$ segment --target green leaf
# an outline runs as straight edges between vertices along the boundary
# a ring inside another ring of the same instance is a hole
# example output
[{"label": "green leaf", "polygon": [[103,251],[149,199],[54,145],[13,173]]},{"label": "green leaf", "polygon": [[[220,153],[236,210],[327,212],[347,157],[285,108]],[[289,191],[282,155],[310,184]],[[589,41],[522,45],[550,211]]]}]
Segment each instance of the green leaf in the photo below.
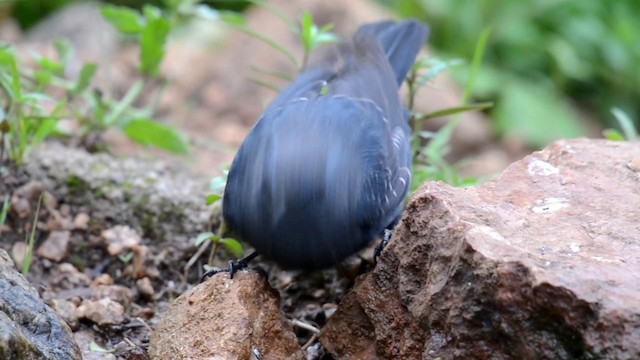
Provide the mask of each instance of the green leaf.
[{"label": "green leaf", "polygon": [[154,77],[158,75],[160,63],[164,55],[164,48],[169,30],[170,27],[168,22],[165,19],[159,18],[149,22],[142,32],[140,40],[141,53],[140,54],[141,59],[140,70],[141,73],[147,76]]},{"label": "green leaf", "polygon": [[238,26],[245,26],[246,24],[246,19],[241,15],[237,13],[229,11],[220,11],[219,13],[220,19],[224,22],[229,25]]},{"label": "green leaf", "polygon": [[133,252],[129,252],[125,254],[123,254],[118,256],[118,258],[122,263],[126,264],[130,262],[133,258],[134,254]]},{"label": "green leaf", "polygon": [[226,248],[226,249],[232,253],[234,257],[238,258],[242,257],[242,256],[244,252],[242,245],[236,240],[232,238],[224,238],[220,241]]},{"label": "green leaf", "polygon": [[31,141],[30,147],[35,147],[40,144],[43,140],[51,134],[55,128],[59,120],[51,118],[49,118],[42,121],[38,127]]},{"label": "green leaf", "polygon": [[222,196],[218,194],[213,193],[206,196],[206,204],[209,205],[213,204],[214,203],[222,198]]},{"label": "green leaf", "polygon": [[110,350],[103,348],[93,341],[91,341],[91,342],[89,345],[89,349],[91,352],[104,353],[110,353],[114,352],[114,350]]},{"label": "green leaf", "polygon": [[611,111],[616,118],[624,134],[624,138],[629,141],[633,141],[638,139],[638,133],[631,118],[624,112],[620,109],[614,107]]},{"label": "green leaf", "polygon": [[135,35],[140,33],[144,27],[144,19],[135,10],[124,7],[110,5],[106,5],[101,8],[101,13],[102,17],[120,32],[127,35]]},{"label": "green leaf", "polygon": [[63,64],[54,60],[43,57],[39,57],[36,61],[38,65],[41,69],[49,72],[56,75],[60,76],[63,72],[64,68]]},{"label": "green leaf", "polygon": [[146,4],[143,7],[142,12],[145,18],[149,21],[154,21],[158,19],[162,18],[162,11],[157,7],[152,5]]},{"label": "green leaf", "polygon": [[218,177],[213,178],[210,184],[210,188],[212,191],[216,191],[225,187],[226,185],[226,179],[223,177],[218,176]]},{"label": "green leaf", "polygon": [[128,137],[142,145],[151,146],[171,152],[184,154],[188,152],[188,144],[172,127],[155,122],[148,119],[138,118],[130,121],[124,126],[123,130]]},{"label": "green leaf", "polygon": [[4,198],[2,209],[0,211],[0,227],[4,225],[6,220],[6,218],[9,208],[9,196],[7,193]]},{"label": "green leaf", "polygon": [[17,68],[16,60],[14,52],[12,48],[2,48],[0,51],[0,65],[8,67],[9,69],[10,78],[7,82],[6,86],[8,91],[12,97],[12,101],[16,102],[20,102],[22,98],[22,89],[21,84],[20,75]]},{"label": "green leaf", "polygon": [[54,41],[54,46],[56,50],[57,55],[60,62],[63,66],[67,66],[73,55],[73,49],[68,41],[63,39],[59,39]]},{"label": "green leaf", "polygon": [[214,233],[210,232],[204,232],[202,233],[201,233],[197,236],[195,241],[195,245],[198,246],[207,240],[212,239],[216,236]]},{"label": "green leaf", "polygon": [[485,103],[480,103],[468,105],[449,108],[437,111],[424,115],[417,120],[420,121],[434,118],[438,118],[464,112],[474,111],[487,109],[492,107],[494,103],[488,102],[483,102]]},{"label": "green leaf", "polygon": [[132,87],[128,91],[122,99],[114,106],[112,110],[106,118],[104,123],[108,126],[117,123],[122,123],[121,118],[124,113],[138,97],[142,90],[144,83],[142,79],[136,81]]},{"label": "green leaf", "polygon": [[85,63],[82,68],[78,79],[75,85],[74,89],[71,90],[71,94],[75,96],[79,95],[79,94],[85,90],[90,83],[97,69],[97,64],[91,63]]},{"label": "green leaf", "polygon": [[613,141],[625,141],[625,137],[618,130],[612,129],[606,129],[602,131],[604,138]]}]

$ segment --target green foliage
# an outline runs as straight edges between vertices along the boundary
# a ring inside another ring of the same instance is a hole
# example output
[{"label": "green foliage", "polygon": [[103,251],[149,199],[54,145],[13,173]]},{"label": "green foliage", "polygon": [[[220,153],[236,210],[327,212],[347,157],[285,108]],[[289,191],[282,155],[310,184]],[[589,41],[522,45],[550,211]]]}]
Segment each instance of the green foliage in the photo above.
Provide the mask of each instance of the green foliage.
[{"label": "green foliage", "polygon": [[138,106],[141,94],[146,90],[150,78],[158,76],[158,70],[164,54],[164,47],[173,24],[177,22],[178,14],[170,11],[163,11],[150,5],[144,6],[142,11],[107,5],[101,10],[104,17],[124,35],[136,37],[140,44],[140,73],[143,79],[137,80],[121,99],[114,99],[104,96],[102,92],[91,88],[91,83],[98,70],[98,65],[91,63],[84,63],[76,80],[65,78],[65,70],[73,56],[73,48],[65,41],[55,41],[56,58],[34,55],[36,67],[30,68],[24,65],[16,55],[12,46],[0,47],[0,89],[4,94],[0,101],[0,108],[8,110],[0,112],[0,160],[5,160],[5,153],[14,163],[21,164],[30,151],[50,135],[61,135],[57,129],[58,121],[64,117],[79,121],[81,137],[101,133],[111,128],[120,129],[131,139],[143,145],[150,146],[177,153],[185,153],[189,150],[186,141],[172,127],[151,121],[155,105]]},{"label": "green foliage", "polygon": [[611,111],[617,120],[622,132],[615,129],[606,129],[603,131],[603,135],[606,139],[616,141],[636,141],[640,139],[638,135],[638,131],[630,117],[626,113],[621,110],[617,108],[613,108]]},{"label": "green foliage", "polygon": [[326,24],[319,28],[313,21],[311,14],[307,12],[304,12],[301,19],[299,29],[294,28],[294,33],[296,33],[304,49],[304,56],[301,67],[303,67],[307,64],[308,58],[311,52],[323,44],[334,43],[338,40],[334,34],[330,32],[333,28],[333,24]]},{"label": "green foliage", "polygon": [[24,76],[20,72],[19,60],[12,47],[0,48],[0,88],[5,95],[4,102],[0,101],[0,107],[8,110],[0,112],[0,161],[4,160],[5,152],[15,163],[20,164],[28,153],[53,132],[66,102],[65,98],[56,104],[54,100],[40,91],[45,86],[56,78],[63,64],[49,59],[37,58],[36,61],[39,65],[39,69]]},{"label": "green foliage", "polygon": [[[414,65],[406,81],[409,89],[409,102],[408,107],[411,112],[410,123],[412,130],[411,148],[413,155],[413,174],[411,188],[411,192],[415,191],[424,181],[443,181],[455,186],[470,186],[478,184],[478,180],[473,178],[461,178],[458,170],[459,164],[450,165],[445,158],[450,151],[449,144],[453,131],[460,118],[452,120],[435,134],[428,132],[422,131],[422,123],[428,119],[462,113],[462,112],[488,109],[494,105],[490,103],[481,103],[466,105],[474,86],[490,33],[488,28],[482,31],[476,43],[468,79],[465,85],[463,98],[461,106],[441,110],[425,115],[416,113],[413,109],[413,104],[419,88],[426,85],[439,74],[451,67],[463,64],[460,60],[442,61],[434,58],[428,59],[418,59]],[[424,72],[421,76],[420,71]],[[427,144],[423,145],[426,140]]]},{"label": "green foliage", "polygon": [[[632,119],[640,119],[640,72],[636,71],[640,59],[640,47],[636,45],[640,34],[640,22],[636,21],[640,10],[640,2],[633,0],[623,0],[612,2],[572,0],[557,1],[511,2],[450,0],[403,0],[395,1],[381,0],[398,11],[403,16],[416,17],[426,21],[432,28],[430,44],[441,54],[457,57],[466,57],[476,41],[479,33],[489,25],[492,29],[491,40],[487,45],[486,55],[472,95],[477,99],[494,101],[497,105],[490,114],[495,121],[495,128],[499,134],[509,135],[515,133],[533,146],[541,146],[558,137],[575,137],[584,133],[572,108],[575,103],[613,126],[614,120],[609,111],[613,106],[625,109]],[[469,69],[462,65],[453,73],[458,80],[466,79]]]},{"label": "green foliage", "polygon": [[37,227],[37,223],[40,209],[43,197],[43,194],[39,198],[32,226],[31,231],[27,236],[26,240],[27,246],[25,255],[22,266],[22,272],[21,270],[22,275],[26,277],[29,271],[30,266],[32,258],[34,246],[35,246],[35,232]]},{"label": "green foliage", "polygon": [[9,200],[9,196],[7,195],[5,195],[2,207],[0,210],[0,228],[5,224],[7,213],[8,215],[9,205],[10,205]]},{"label": "green foliage", "polygon": [[[303,69],[306,65],[309,59],[310,53],[322,45],[337,42],[338,38],[331,31],[334,25],[330,24],[326,24],[320,27],[314,23],[312,16],[306,11],[301,17],[299,25],[295,24],[292,20],[275,8],[260,0],[251,0],[250,2],[263,7],[270,12],[288,26],[292,33],[295,34],[303,49],[302,59],[298,61],[292,51],[273,40],[248,27],[245,19],[236,13],[228,12],[220,12],[220,18],[228,25],[264,43],[285,57],[294,66],[299,70]],[[290,75],[275,71],[267,70],[253,65],[252,70],[256,72],[258,76],[253,75],[248,77],[249,80],[259,85],[272,89],[277,92],[278,88],[272,84],[271,80],[264,80],[261,76],[265,75],[269,77],[289,82],[293,79]]]}]

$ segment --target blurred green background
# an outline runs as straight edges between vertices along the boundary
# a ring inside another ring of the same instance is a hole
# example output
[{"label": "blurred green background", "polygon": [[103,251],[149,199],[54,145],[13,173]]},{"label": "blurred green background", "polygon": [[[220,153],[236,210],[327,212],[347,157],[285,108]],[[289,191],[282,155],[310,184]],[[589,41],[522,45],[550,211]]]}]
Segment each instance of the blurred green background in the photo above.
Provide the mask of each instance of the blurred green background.
[{"label": "blurred green background", "polygon": [[[473,91],[475,101],[493,101],[495,105],[488,113],[496,133],[501,136],[514,136],[535,148],[541,147],[553,140],[562,137],[574,137],[586,134],[586,129],[593,126],[618,128],[610,109],[616,107],[622,109],[638,125],[640,109],[640,0],[599,1],[571,0],[499,1],[495,0],[377,0],[402,17],[413,17],[427,22],[432,30],[429,42],[437,57],[444,59],[463,58],[468,64],[451,68],[448,73],[463,85],[469,74],[469,63],[480,34],[487,29],[491,32]],[[11,16],[15,17],[23,28],[31,26],[48,13],[74,0],[26,0],[11,2]],[[203,2],[214,7],[241,11],[249,4],[245,1],[212,1]],[[162,4],[163,0],[147,1],[118,0],[111,3],[139,7],[146,3]]]}]

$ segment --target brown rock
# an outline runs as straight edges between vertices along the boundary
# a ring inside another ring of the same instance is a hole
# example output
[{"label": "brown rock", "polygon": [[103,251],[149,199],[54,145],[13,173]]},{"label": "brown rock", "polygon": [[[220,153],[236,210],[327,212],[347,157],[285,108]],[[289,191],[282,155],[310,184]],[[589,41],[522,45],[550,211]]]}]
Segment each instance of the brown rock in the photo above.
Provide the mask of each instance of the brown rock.
[{"label": "brown rock", "polygon": [[529,358],[548,359],[597,358],[634,359],[640,358],[640,216],[640,173],[627,165],[640,158],[640,143],[595,140],[559,141],[513,164],[498,178],[477,188],[456,189],[441,183],[425,183],[414,195],[401,222],[374,271],[365,275],[345,298],[322,332],[320,339],[323,345],[338,358],[393,358],[498,359]]},{"label": "brown rock", "polygon": [[141,242],[141,237],[135,230],[127,226],[118,225],[102,231],[102,237],[106,243],[109,254],[113,256],[119,255],[125,251],[130,249]]},{"label": "brown rock", "polygon": [[50,233],[46,240],[42,244],[37,251],[38,256],[57,262],[61,261],[66,255],[71,233],[68,231],[55,231]]},{"label": "brown rock", "polygon": [[124,320],[124,308],[120,303],[110,299],[111,298],[103,298],[97,301],[89,300],[84,300],[78,309],[77,308],[79,318],[85,318],[101,326],[121,324]]},{"label": "brown rock", "polygon": [[157,360],[170,359],[250,359],[256,351],[260,353],[263,359],[305,359],[290,326],[279,310],[279,297],[276,291],[269,286],[267,280],[259,273],[251,271],[237,273],[232,281],[227,273],[216,274],[205,282],[189,290],[176,299],[157,326],[151,338],[149,350],[150,357]]},{"label": "brown rock", "polygon": [[142,297],[148,299],[152,299],[155,292],[152,284],[149,278],[147,276],[136,281],[136,286],[138,290],[138,291]]},{"label": "brown rock", "polygon": [[77,315],[77,307],[73,302],[61,299],[53,299],[48,302],[48,304],[67,324],[74,331],[78,329],[80,324]]},{"label": "brown rock", "polygon": [[91,290],[92,298],[96,300],[107,298],[119,303],[127,310],[131,307],[133,300],[134,295],[132,290],[124,286],[120,285],[95,285],[91,286]]},{"label": "brown rock", "polygon": [[79,230],[87,230],[88,228],[88,224],[90,219],[89,215],[83,212],[79,213],[74,217],[73,224],[74,229]]}]

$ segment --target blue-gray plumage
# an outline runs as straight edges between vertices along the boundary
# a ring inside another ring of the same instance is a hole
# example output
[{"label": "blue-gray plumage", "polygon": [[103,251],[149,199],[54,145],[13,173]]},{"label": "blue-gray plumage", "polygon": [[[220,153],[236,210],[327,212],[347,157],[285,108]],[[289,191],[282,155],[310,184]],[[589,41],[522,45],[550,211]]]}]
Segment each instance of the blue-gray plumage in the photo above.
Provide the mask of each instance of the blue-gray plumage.
[{"label": "blue-gray plumage", "polygon": [[359,28],[351,41],[345,43],[300,74],[292,84],[282,91],[266,109],[240,147],[229,172],[223,202],[223,215],[228,226],[263,255],[285,268],[314,269],[333,265],[366,246],[396,224],[403,209],[403,200],[410,184],[411,155],[409,145],[410,129],[397,92],[428,34],[426,26],[413,21],[397,22],[388,21],[365,25]]}]

